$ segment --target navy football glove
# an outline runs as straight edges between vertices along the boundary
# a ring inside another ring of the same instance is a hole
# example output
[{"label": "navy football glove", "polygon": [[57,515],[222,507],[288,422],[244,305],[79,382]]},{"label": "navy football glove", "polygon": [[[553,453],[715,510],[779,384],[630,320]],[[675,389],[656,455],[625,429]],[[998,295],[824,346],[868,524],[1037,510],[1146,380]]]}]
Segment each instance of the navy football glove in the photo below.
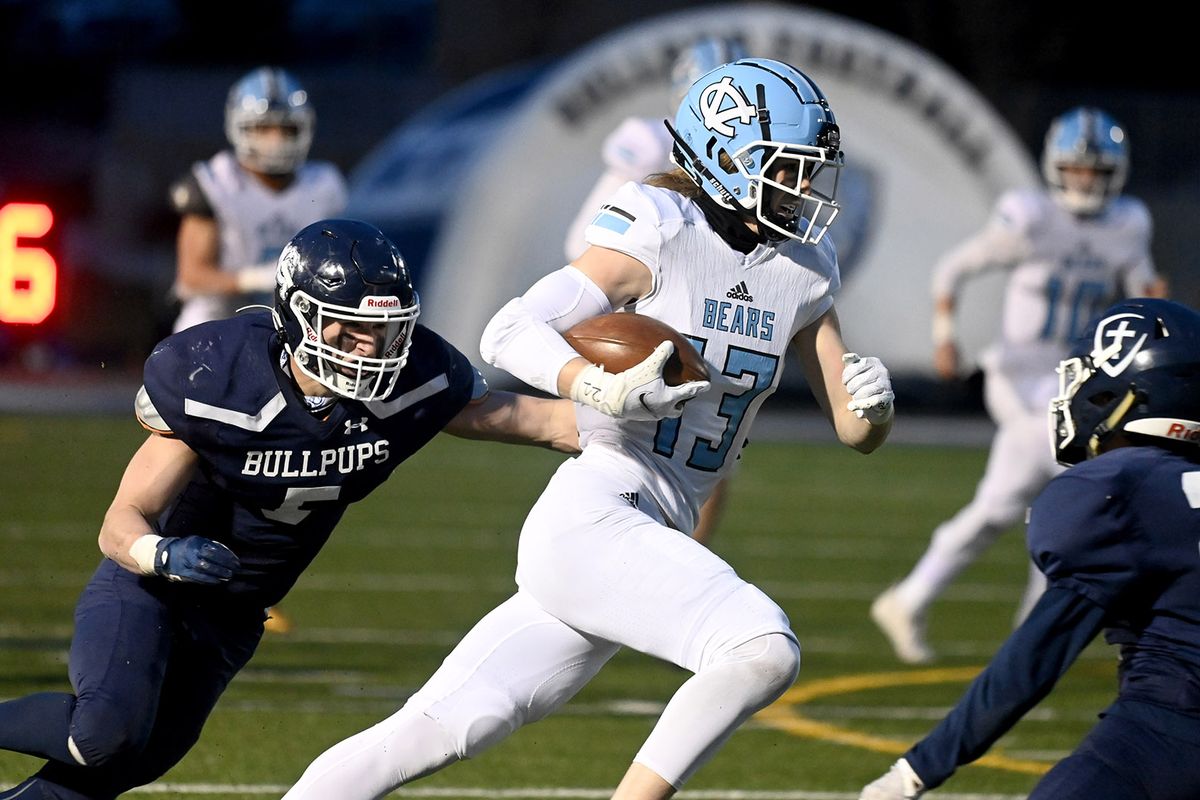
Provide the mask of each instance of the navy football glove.
[{"label": "navy football glove", "polygon": [[238,557],[224,544],[199,536],[162,538],[156,545],[154,573],[173,581],[215,585],[229,580],[240,565]]}]

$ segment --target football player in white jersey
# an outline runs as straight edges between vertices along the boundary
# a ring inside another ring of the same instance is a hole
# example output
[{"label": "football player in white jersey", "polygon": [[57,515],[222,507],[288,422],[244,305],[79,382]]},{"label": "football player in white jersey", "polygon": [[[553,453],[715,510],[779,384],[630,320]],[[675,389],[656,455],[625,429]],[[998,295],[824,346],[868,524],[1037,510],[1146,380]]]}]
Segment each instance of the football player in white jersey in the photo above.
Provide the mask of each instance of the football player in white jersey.
[{"label": "football player in white jersey", "polygon": [[[926,664],[936,657],[926,638],[926,612],[943,590],[1006,529],[1023,520],[1028,504],[1061,469],[1045,446],[1045,412],[1057,389],[1056,366],[1095,315],[1120,297],[1165,297],[1166,283],[1155,271],[1151,256],[1151,218],[1143,202],[1121,193],[1129,170],[1129,147],[1125,131],[1107,112],[1080,106],[1057,117],[1048,129],[1041,161],[1046,188],[1011,191],[1000,197],[987,227],[947,253],[933,270],[935,369],[946,380],[959,374],[954,313],[957,295],[964,281],[990,268],[1009,269],[1000,335],[982,357],[986,407],[997,427],[984,474],[970,503],[934,531],[929,547],[909,574],[874,600],[870,614],[891,643],[900,661]],[[1045,588],[1045,578],[1031,564],[1028,585],[1015,617],[1019,624]]]},{"label": "football player in white jersey", "polygon": [[225,132],[232,149],[224,149],[207,161],[194,163],[189,173],[172,186],[169,197],[181,220],[177,236],[176,295],[183,305],[174,325],[175,332],[202,322],[228,317],[244,305],[268,303],[274,287],[275,264],[280,252],[294,232],[319,219],[339,216],[346,206],[347,191],[343,175],[333,163],[307,161],[315,124],[315,113],[305,90],[288,72],[276,67],[259,67],[237,81],[228,94],[225,110]]},{"label": "football player in white jersey", "polygon": [[[825,97],[807,76],[782,62],[752,58],[726,64],[700,77],[683,100],[672,127],[677,171],[621,186],[587,229],[588,249],[569,265],[546,276],[498,311],[484,331],[480,347],[486,360],[545,392],[575,399],[583,454],[562,464],[528,515],[518,544],[517,592],[474,626],[428,682],[392,717],[335,745],[314,761],[286,796],[290,800],[366,800],[473,755],[562,706],[624,645],[694,672],[674,695],[612,796],[621,800],[670,798],[751,715],[776,699],[794,682],[799,666],[800,648],[784,610],[689,534],[708,492],[732,469],[760,406],[778,386],[787,349],[793,349],[839,440],[864,453],[881,446],[891,427],[894,400],[888,372],[879,359],[846,352],[832,298],[840,283],[835,251],[826,231],[836,215],[836,176],[842,164],[839,130]],[[576,323],[617,309],[658,318],[690,338],[708,363],[712,380],[667,386],[661,369],[673,346],[665,341],[643,362],[615,375],[579,356],[560,335]]]},{"label": "football player in white jersey", "polygon": [[[171,188],[170,199],[181,220],[177,235],[176,294],[182,305],[173,327],[176,332],[200,323],[232,316],[239,307],[268,303],[274,289],[277,257],[294,232],[320,219],[340,216],[347,202],[346,182],[335,164],[307,161],[315,126],[315,112],[303,87],[284,69],[263,66],[238,79],[228,94],[225,110],[225,132],[231,147],[197,164]],[[287,633],[294,625],[287,614],[273,607],[266,628],[273,633]]]},{"label": "football player in white jersey", "polygon": [[[657,117],[630,116],[621,122],[605,139],[601,153],[606,168],[592,188],[569,229],[565,244],[566,261],[571,262],[587,249],[586,231],[603,203],[627,181],[641,182],[650,174],[670,171],[674,166],[670,159],[673,142],[667,129]],[[673,107],[677,107],[697,78],[718,66],[750,56],[739,39],[705,35],[680,52],[673,65],[671,75]],[[728,482],[722,481],[716,485],[703,507],[692,535],[696,540],[706,544],[710,542],[728,499]]]}]

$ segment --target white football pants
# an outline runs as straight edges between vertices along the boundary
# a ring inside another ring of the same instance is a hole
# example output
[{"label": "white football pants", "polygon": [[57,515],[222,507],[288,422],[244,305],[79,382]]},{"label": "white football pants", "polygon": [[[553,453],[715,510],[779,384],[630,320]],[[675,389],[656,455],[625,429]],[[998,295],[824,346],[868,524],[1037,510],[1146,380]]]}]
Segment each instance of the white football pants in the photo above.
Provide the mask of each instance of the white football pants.
[{"label": "white football pants", "polygon": [[[1013,382],[997,372],[988,372],[985,381],[985,400],[990,415],[997,425],[983,476],[971,501],[951,518],[934,529],[929,546],[912,570],[896,587],[896,599],[914,616],[920,617],[958,575],[992,545],[1001,533],[1024,520],[1030,503],[1052,478],[1064,469],[1052,457],[1048,427],[1048,401],[1057,388],[1055,375],[1046,376],[1034,392],[1035,398],[1023,400]],[[1046,584],[1043,574],[1030,562],[1026,589],[1015,617],[1017,623],[1023,620],[1044,590]]]},{"label": "white football pants", "polygon": [[648,487],[633,469],[626,469],[602,454],[586,453],[562,465],[530,513],[521,534],[517,574],[520,591],[483,618],[455,648],[427,683],[394,716],[330,748],[311,764],[285,800],[368,800],[465,757],[473,757],[526,724],[543,718],[573,697],[624,644],[695,672],[676,692],[635,759],[678,788],[710,758],[744,720],[779,697],[796,680],[800,651],[783,610],[708,549],[659,521],[655,508],[637,509],[622,494],[636,494],[640,506],[650,505]]}]

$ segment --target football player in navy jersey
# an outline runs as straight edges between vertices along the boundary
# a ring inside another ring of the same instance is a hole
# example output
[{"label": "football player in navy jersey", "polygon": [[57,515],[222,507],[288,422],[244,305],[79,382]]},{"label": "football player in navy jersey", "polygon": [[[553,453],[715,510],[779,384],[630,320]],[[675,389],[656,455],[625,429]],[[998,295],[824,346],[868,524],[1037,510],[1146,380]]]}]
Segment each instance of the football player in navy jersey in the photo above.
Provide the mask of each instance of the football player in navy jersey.
[{"label": "football player in navy jersey", "polygon": [[[172,328],[175,332],[202,322],[232,316],[239,307],[267,301],[275,286],[276,261],[283,246],[295,232],[314,221],[341,215],[347,203],[345,180],[336,164],[308,159],[316,124],[316,113],[305,89],[288,70],[264,65],[245,74],[230,89],[225,104],[225,132],[230,146],[209,159],[192,165],[188,173],[170,188],[171,205],[180,216],[176,245],[176,278],[173,289],[182,306]],[[293,624],[279,608],[271,608],[267,624],[268,632],[287,633]]]},{"label": "football player in navy jersey", "polygon": [[861,794],[862,800],[912,800],[949,778],[958,767],[976,760],[1049,691],[1078,655],[1104,629],[1107,642],[1120,646],[1118,696],[1081,744],[1038,783],[1030,800],[1193,800],[1200,795],[1200,475],[1200,314],[1176,302],[1141,298],[1112,306],[1097,319],[1071,357],[1059,363],[1059,394],[1049,403],[1055,459],[1072,467],[1053,479],[1033,503],[1027,533],[1031,557],[1048,579],[1048,589],[946,718]]},{"label": "football player in navy jersey", "polygon": [[314,222],[294,236],[280,256],[274,310],[205,323],[165,338],[149,356],[136,402],[136,417],[152,433],[130,461],[101,526],[99,545],[105,557],[77,602],[69,665],[73,692],[43,692],[0,704],[0,747],[48,759],[43,769],[0,798],[106,799],[158,778],[189,750],[226,685],[254,653],[263,631],[264,609],[280,600],[319,551],[349,504],[366,496],[442,429],[458,436],[536,444],[574,453],[579,445],[571,402],[491,391],[468,359],[433,332],[416,324],[420,304],[399,251],[373,226],[349,219]]}]

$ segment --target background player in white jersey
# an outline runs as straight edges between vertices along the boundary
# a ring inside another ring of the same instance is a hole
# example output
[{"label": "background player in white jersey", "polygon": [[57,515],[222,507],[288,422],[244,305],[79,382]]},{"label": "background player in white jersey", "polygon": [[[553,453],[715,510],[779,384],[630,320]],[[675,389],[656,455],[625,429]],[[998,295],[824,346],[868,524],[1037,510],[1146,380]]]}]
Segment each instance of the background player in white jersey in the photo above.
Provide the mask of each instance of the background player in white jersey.
[{"label": "background player in white jersey", "polygon": [[229,91],[225,109],[225,132],[232,149],[223,150],[205,162],[198,162],[170,190],[171,203],[181,218],[178,231],[175,294],[183,304],[174,326],[175,332],[199,323],[230,316],[242,305],[270,303],[278,254],[296,231],[319,219],[339,216],[346,206],[347,192],[343,175],[333,163],[307,161],[315,126],[315,112],[303,87],[286,70],[261,66],[239,79]]},{"label": "background player in white jersey", "polygon": [[[952,580],[1006,529],[1022,520],[1029,503],[1060,469],[1045,447],[1045,410],[1057,387],[1055,367],[1094,316],[1116,298],[1165,296],[1165,282],[1155,272],[1151,257],[1151,219],[1143,202],[1121,194],[1129,169],[1129,147],[1124,129],[1106,112],[1080,106],[1056,117],[1047,132],[1041,164],[1047,188],[1007,192],[1000,198],[986,227],[942,257],[933,272],[935,366],[941,378],[954,379],[960,367],[954,332],[955,301],[963,281],[990,268],[1008,268],[1001,333],[982,358],[986,407],[997,427],[984,474],[970,503],[934,531],[929,547],[910,573],[874,601],[870,612],[903,662],[924,664],[935,658],[926,638],[926,611]],[[1022,620],[1045,588],[1044,577],[1031,564],[1028,585],[1015,620]]]},{"label": "background player in white jersey", "polygon": [[[670,159],[673,142],[660,117],[629,116],[605,138],[601,154],[606,168],[590,191],[569,229],[565,244],[567,262],[572,262],[587,249],[586,230],[603,204],[627,181],[641,182],[650,174],[670,171],[674,166]],[[739,39],[707,36],[699,39],[683,50],[672,65],[672,114],[697,78],[718,66],[749,56]],[[692,537],[705,544],[711,540],[728,498],[728,482],[719,482],[702,508]]]},{"label": "background player in white jersey", "polygon": [[[675,117],[675,159],[682,169],[619,189],[588,229],[589,248],[574,263],[546,276],[490,320],[480,346],[486,359],[541,390],[576,400],[583,454],[562,464],[527,517],[519,542],[516,594],[478,622],[425,685],[394,716],[332,747],[312,764],[286,797],[291,800],[376,798],[462,758],[470,757],[565,704],[624,645],[693,671],[673,697],[613,795],[622,800],[671,797],[720,747],[739,725],[790,687],[799,668],[799,646],[784,611],[714,553],[688,536],[708,492],[733,468],[757,410],[778,385],[787,349],[795,348],[815,396],[841,441],[864,453],[881,446],[891,427],[893,399],[888,372],[878,359],[847,353],[832,299],[840,283],[836,255],[826,231],[838,211],[834,196],[842,159],[838,126],[823,94],[804,74],[776,60],[744,59],[707,73],[693,85]],[[585,361],[559,335],[579,322],[617,308],[658,318],[692,339],[710,367],[712,380],[668,387],[660,375],[673,345],[663,342],[647,360],[617,375]],[[726,297],[731,286],[744,286],[741,300]]]}]

